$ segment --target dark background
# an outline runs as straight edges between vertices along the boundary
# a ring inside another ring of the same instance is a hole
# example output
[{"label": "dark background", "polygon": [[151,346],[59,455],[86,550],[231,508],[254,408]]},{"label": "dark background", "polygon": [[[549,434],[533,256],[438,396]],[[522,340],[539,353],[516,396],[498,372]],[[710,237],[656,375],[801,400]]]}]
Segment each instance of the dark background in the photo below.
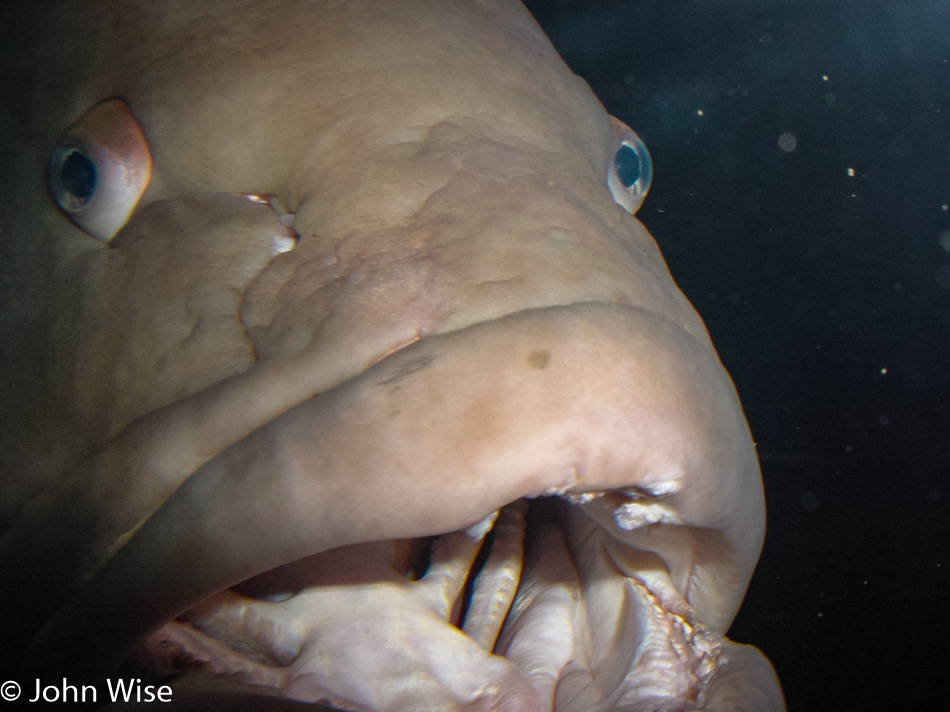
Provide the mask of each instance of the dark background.
[{"label": "dark background", "polygon": [[[947,709],[950,698],[950,74],[950,0],[631,0],[528,0],[528,4],[570,66],[588,81],[608,109],[638,132],[653,155],[654,185],[638,215],[656,237],[678,283],[705,319],[723,361],[735,380],[759,448],[769,509],[769,531],[762,559],[731,636],[763,648],[778,670],[792,712],[862,712]],[[778,146],[784,132],[796,137],[794,151]]]}]

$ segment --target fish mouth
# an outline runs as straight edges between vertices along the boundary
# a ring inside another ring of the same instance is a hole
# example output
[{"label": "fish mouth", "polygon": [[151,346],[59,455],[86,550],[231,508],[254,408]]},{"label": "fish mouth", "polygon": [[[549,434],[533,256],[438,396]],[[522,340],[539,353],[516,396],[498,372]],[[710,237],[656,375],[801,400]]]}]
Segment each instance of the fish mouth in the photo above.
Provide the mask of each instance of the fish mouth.
[{"label": "fish mouth", "polygon": [[709,347],[662,317],[631,307],[598,303],[528,310],[413,343],[394,352],[359,375],[278,415],[206,462],[162,503],[43,629],[31,649],[31,664],[62,669],[64,659],[95,638],[98,651],[81,665],[88,672],[112,669],[119,660],[155,680],[177,675],[219,675],[274,689],[286,697],[361,712],[397,710],[685,710],[701,707],[722,656],[725,630],[735,613],[761,546],[763,516],[757,463],[733,387]]},{"label": "fish mouth", "polygon": [[[563,498],[519,499],[471,528],[424,539],[343,547],[274,569],[206,599],[147,637],[134,651],[122,674],[160,683],[182,676],[217,676],[272,690],[292,699],[355,712],[383,710],[588,710],[592,702],[604,709],[620,709],[622,698],[664,700],[665,710],[692,709],[700,702],[722,651],[722,639],[696,620],[688,606],[662,577],[622,572],[600,527]],[[572,670],[576,649],[591,645],[587,610],[577,605],[594,580],[611,591],[591,593],[612,603],[601,615],[621,622],[613,636],[599,635],[598,644],[615,655],[609,662],[589,660]],[[589,688],[595,677],[613,679],[612,699],[593,699]]]}]

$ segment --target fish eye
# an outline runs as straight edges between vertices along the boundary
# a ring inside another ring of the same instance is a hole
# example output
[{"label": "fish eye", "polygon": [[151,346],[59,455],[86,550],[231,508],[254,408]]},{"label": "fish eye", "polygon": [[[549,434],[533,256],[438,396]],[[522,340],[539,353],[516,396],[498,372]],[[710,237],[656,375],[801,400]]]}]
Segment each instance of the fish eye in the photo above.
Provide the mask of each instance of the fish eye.
[{"label": "fish eye", "polygon": [[615,141],[615,152],[608,171],[608,186],[615,201],[631,214],[635,214],[645,198],[652,180],[652,162],[648,151],[642,140],[627,125],[611,116]]},{"label": "fish eye", "polygon": [[151,177],[152,161],[144,134],[125,103],[119,99],[110,99],[93,106],[67,130],[51,152],[47,168],[48,190],[57,207],[79,228],[102,241],[109,242],[128,220],[149,183]]}]

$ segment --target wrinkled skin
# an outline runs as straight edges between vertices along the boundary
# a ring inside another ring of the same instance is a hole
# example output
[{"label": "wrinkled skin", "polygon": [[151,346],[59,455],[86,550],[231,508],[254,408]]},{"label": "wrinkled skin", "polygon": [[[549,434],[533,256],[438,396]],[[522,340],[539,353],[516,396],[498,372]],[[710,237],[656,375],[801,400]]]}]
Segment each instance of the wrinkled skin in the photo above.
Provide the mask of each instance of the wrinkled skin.
[{"label": "wrinkled skin", "polygon": [[[758,651],[725,639],[760,551],[765,514],[756,456],[736,395],[695,312],[674,285],[651,236],[613,197],[606,181],[618,146],[616,128],[583,81],[570,73],[524,8],[510,1],[384,0],[4,2],[0,241],[1,416],[0,543],[3,668],[46,679],[98,680],[124,671],[171,684],[180,709],[295,709],[303,699],[355,710],[784,710],[774,671]],[[90,235],[101,228],[68,220],[47,192],[46,160],[65,133],[88,129],[90,110],[115,97],[125,108],[92,122],[99,136],[139,126],[154,172],[110,243]],[[521,559],[524,504],[499,515],[493,550],[522,573],[511,613],[483,635],[455,607],[482,533],[471,528],[499,508],[535,498]],[[272,603],[263,594],[286,589],[297,595]],[[269,204],[247,200],[246,194],[277,197]]]}]

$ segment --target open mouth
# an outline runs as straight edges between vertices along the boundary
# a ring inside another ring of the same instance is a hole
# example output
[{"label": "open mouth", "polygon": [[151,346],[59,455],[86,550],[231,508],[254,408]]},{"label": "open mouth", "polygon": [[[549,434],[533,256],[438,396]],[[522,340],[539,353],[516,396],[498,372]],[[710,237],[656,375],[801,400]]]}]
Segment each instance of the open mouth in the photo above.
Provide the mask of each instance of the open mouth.
[{"label": "open mouth", "polygon": [[106,669],[123,659],[156,679],[197,670],[276,689],[286,697],[360,712],[478,710],[667,710],[702,709],[723,666],[724,631],[734,617],[761,546],[763,515],[756,459],[733,387],[710,350],[675,325],[643,311],[618,305],[590,304],[525,311],[418,342],[387,357],[357,377],[285,411],[210,459],[181,484],[51,621],[33,644],[33,664],[63,667],[62,660],[96,640],[97,651],[82,662],[87,670]]},{"label": "open mouth", "polygon": [[[722,640],[694,619],[688,606],[656,572],[627,576],[595,522],[570,521],[587,517],[568,502],[545,498],[532,502],[518,500],[472,528],[431,538],[345,547],[281,567],[207,599],[152,634],[135,653],[135,663],[160,679],[179,673],[211,673],[277,689],[290,698],[361,712],[381,710],[552,710],[626,709],[631,702],[662,701],[664,710],[696,709],[716,666]],[[592,598],[598,600],[594,611],[583,603]],[[602,629],[612,621],[616,627],[610,634]]]}]

